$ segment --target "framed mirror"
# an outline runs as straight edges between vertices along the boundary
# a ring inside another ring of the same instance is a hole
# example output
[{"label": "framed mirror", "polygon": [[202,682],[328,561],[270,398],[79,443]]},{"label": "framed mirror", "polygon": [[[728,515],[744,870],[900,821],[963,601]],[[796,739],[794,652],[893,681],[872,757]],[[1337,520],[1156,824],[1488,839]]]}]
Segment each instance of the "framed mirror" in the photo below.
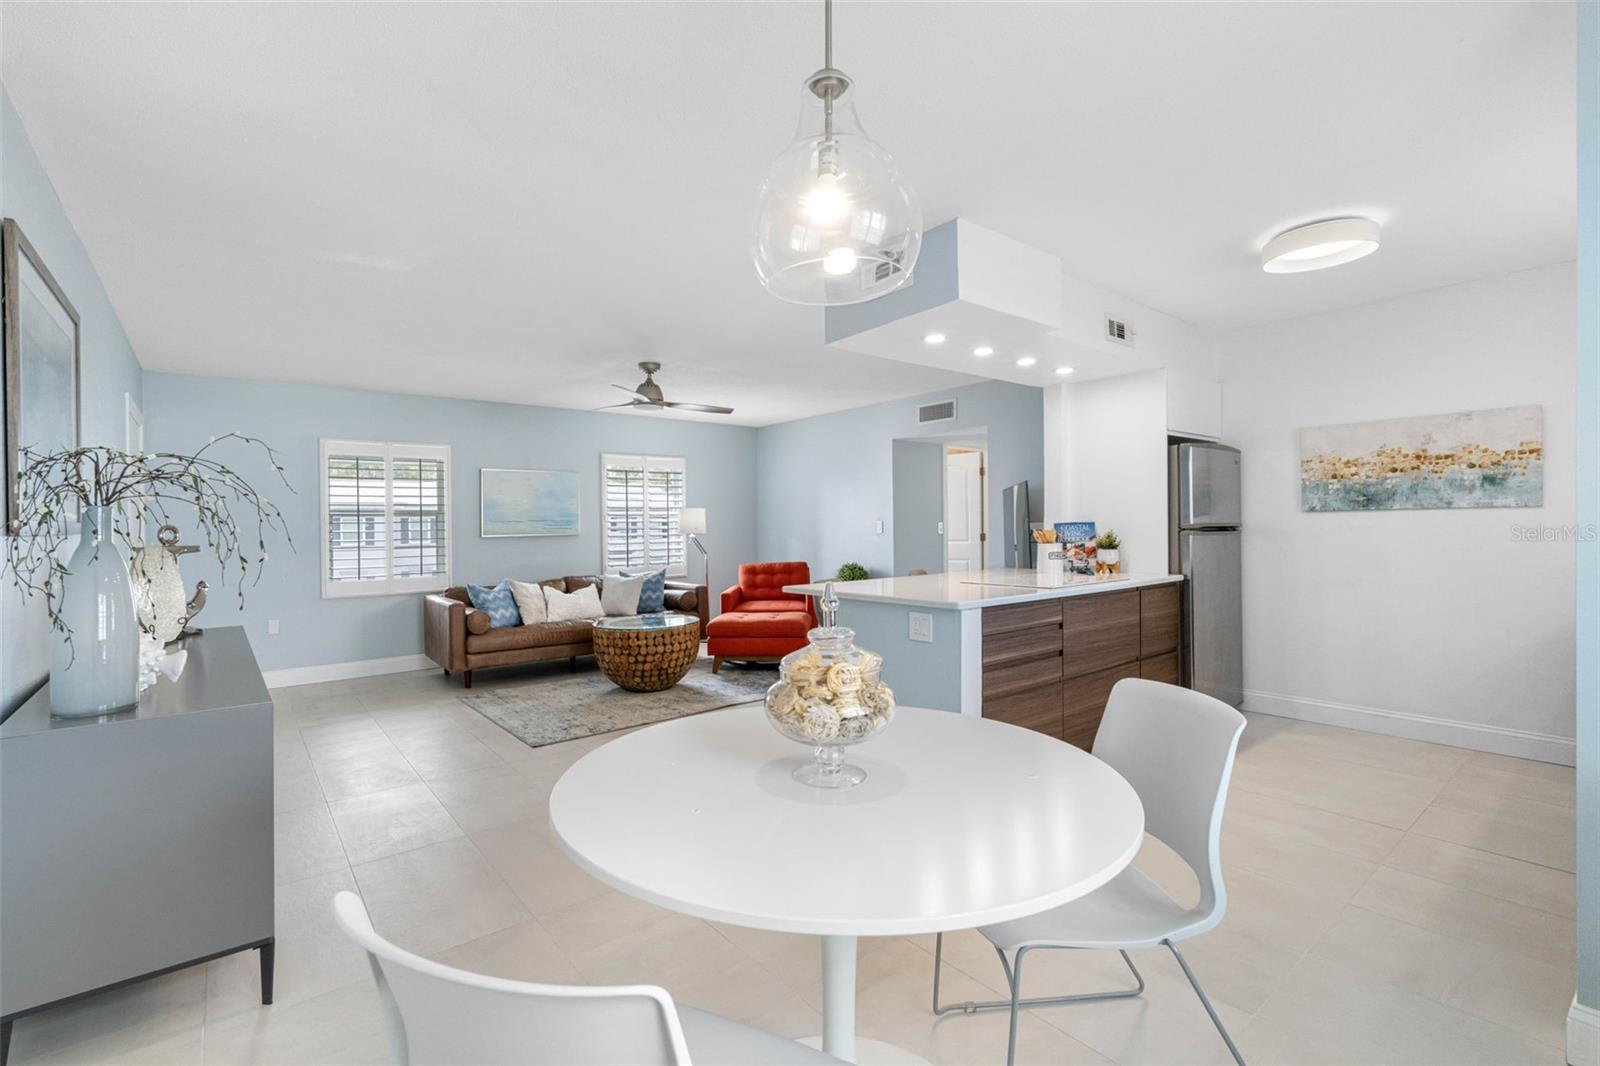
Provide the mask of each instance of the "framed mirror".
[{"label": "framed mirror", "polygon": [[13,532],[20,513],[16,481],[23,447],[46,453],[76,448],[79,441],[80,338],[79,315],[13,218],[0,222],[0,343],[3,347],[5,414],[5,450],[4,454],[6,529]]}]

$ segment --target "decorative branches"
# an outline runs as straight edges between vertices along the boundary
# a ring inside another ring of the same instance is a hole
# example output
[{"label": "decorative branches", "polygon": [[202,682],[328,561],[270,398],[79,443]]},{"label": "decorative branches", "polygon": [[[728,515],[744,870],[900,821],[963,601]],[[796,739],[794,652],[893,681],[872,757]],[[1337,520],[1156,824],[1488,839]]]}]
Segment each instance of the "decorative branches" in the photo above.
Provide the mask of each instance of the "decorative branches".
[{"label": "decorative branches", "polygon": [[[236,472],[209,454],[218,443],[234,440],[261,448],[284,486],[292,492],[277,452],[261,440],[235,432],[211,439],[191,456],[172,453],[129,453],[100,445],[47,453],[22,448],[15,490],[19,513],[10,528],[0,569],[26,597],[44,595],[52,627],[71,639],[70,629],[57,611],[62,579],[69,574],[57,553],[72,534],[73,507],[113,508],[115,531],[128,543],[132,531],[169,522],[168,504],[192,505],[201,535],[222,568],[224,583],[232,566],[237,565],[240,605],[244,602],[244,587],[253,565],[257,584],[267,558],[266,531],[277,531],[294,548],[281,511]],[[246,517],[253,511],[255,548],[249,548],[234,510]]]}]

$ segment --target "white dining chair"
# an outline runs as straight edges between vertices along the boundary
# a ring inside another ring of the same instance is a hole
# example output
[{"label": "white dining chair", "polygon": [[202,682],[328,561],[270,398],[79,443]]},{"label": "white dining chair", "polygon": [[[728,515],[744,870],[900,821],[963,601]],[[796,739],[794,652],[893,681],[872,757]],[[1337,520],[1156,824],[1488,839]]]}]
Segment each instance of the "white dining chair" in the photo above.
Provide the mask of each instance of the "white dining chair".
[{"label": "white dining chair", "polygon": [[[1147,833],[1171,848],[1193,871],[1199,883],[1199,902],[1185,909],[1132,864],[1096,891],[1069,903],[1035,915],[978,929],[997,950],[1011,993],[1009,1000],[942,1005],[938,1002],[943,934],[936,939],[933,1004],[935,1014],[1001,1009],[1011,1011],[1007,1066],[1014,1061],[1019,1008],[1136,997],[1146,986],[1128,951],[1163,946],[1171,951],[1238,1065],[1244,1060],[1176,943],[1216,928],[1225,914],[1226,896],[1220,860],[1220,831],[1228,785],[1245,719],[1235,708],[1202,693],[1150,680],[1125,679],[1114,685],[1091,752],[1125,776],[1144,804]],[[1134,989],[1029,999],[1020,998],[1024,955],[1048,948],[1118,950],[1138,983]]]},{"label": "white dining chair", "polygon": [[697,1009],[677,1006],[665,989],[652,986],[593,987],[548,985],[498,978],[449,967],[397,947],[375,932],[360,897],[346,890],[335,895],[334,910],[339,926],[366,952],[379,993],[393,1063],[524,1064],[648,1064],[655,1066],[837,1065],[842,1061],[799,1043]]}]

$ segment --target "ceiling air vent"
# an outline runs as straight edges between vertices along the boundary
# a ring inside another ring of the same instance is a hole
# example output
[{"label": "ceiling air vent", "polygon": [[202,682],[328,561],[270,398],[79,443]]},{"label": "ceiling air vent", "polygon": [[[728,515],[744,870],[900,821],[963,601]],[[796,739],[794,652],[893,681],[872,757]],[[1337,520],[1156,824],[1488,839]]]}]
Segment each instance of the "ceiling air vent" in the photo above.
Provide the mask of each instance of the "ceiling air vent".
[{"label": "ceiling air vent", "polygon": [[918,408],[918,423],[923,424],[953,421],[956,417],[956,401],[953,399],[922,405]]},{"label": "ceiling air vent", "polygon": [[1131,324],[1108,315],[1105,320],[1106,324],[1106,338],[1111,342],[1131,347],[1135,345],[1135,333]]}]

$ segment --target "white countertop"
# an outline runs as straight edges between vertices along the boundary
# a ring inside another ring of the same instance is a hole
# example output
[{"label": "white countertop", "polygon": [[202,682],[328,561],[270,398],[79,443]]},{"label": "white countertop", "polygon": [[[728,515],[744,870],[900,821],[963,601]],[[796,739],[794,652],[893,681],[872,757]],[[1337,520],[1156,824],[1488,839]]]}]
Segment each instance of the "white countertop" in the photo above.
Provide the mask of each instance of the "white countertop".
[{"label": "white countertop", "polygon": [[[1041,599],[1090,594],[1179,582],[1183,576],[1175,574],[1125,574],[1094,577],[1083,575],[1049,576],[1032,569],[1001,569],[959,573],[946,573],[833,583],[840,601],[853,600],[961,610],[1003,605]],[[821,596],[826,582],[786,586],[785,592]]]}]

